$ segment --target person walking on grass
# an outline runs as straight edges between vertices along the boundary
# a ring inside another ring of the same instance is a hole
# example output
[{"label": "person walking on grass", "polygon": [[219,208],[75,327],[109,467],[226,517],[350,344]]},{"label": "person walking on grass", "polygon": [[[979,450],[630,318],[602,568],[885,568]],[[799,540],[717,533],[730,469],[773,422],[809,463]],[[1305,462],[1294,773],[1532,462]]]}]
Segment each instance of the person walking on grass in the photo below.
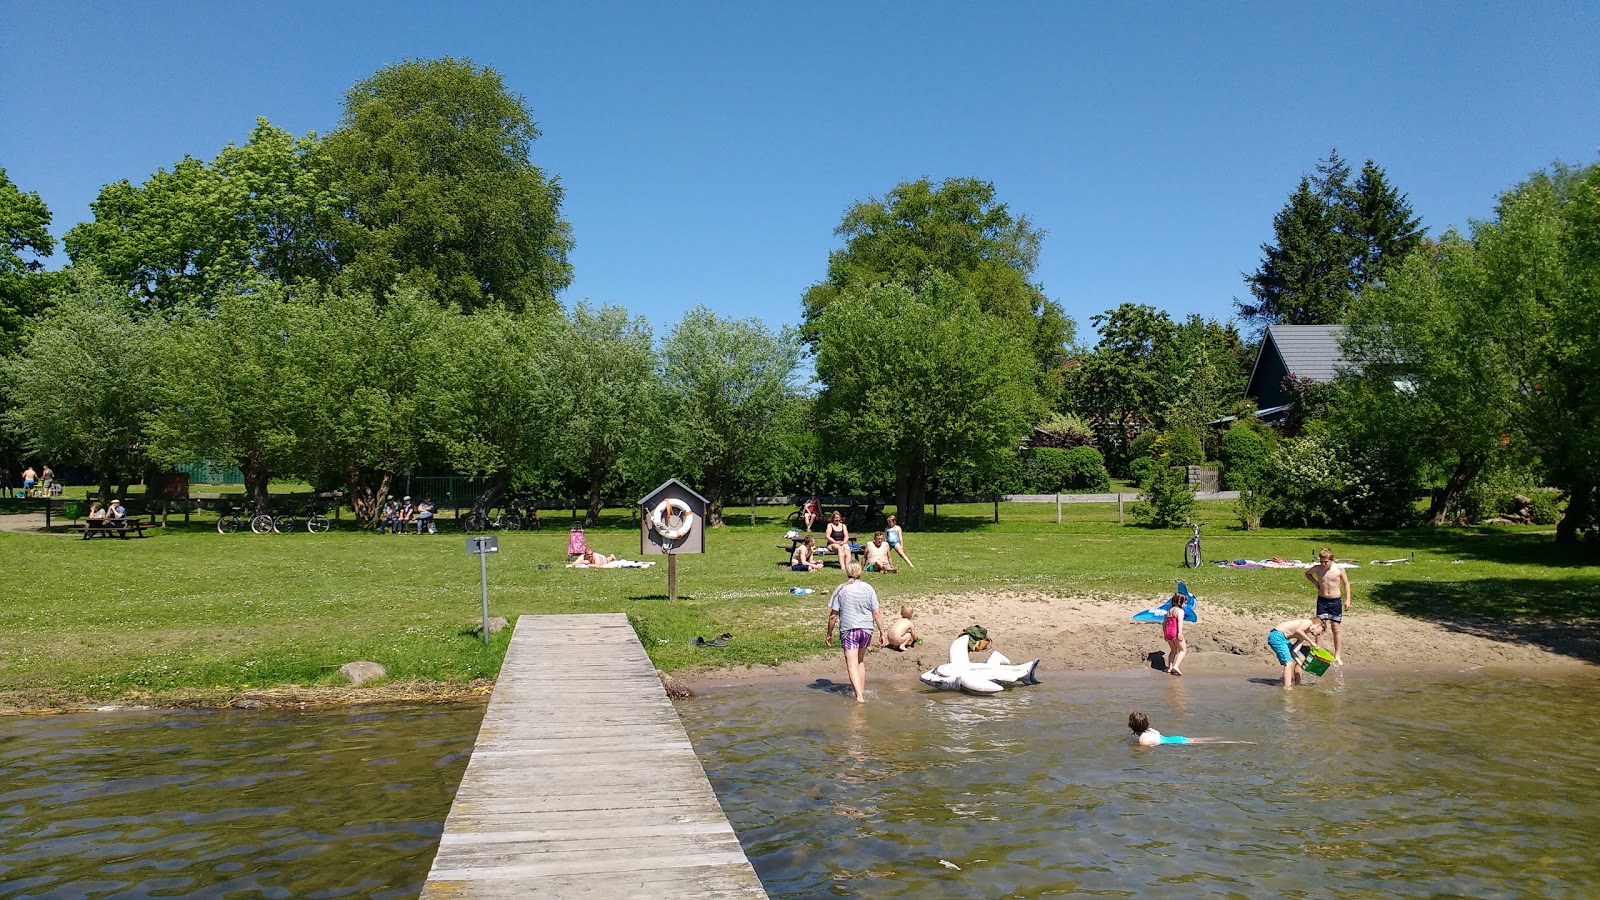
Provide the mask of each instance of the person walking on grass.
[{"label": "person walking on grass", "polygon": [[1317,589],[1316,615],[1318,619],[1331,629],[1335,665],[1342,665],[1341,644],[1341,627],[1343,613],[1353,608],[1353,598],[1350,581],[1345,569],[1335,563],[1333,550],[1324,547],[1318,553],[1318,563],[1306,571],[1306,577]]},{"label": "person walking on grass", "polygon": [[845,565],[849,579],[833,591],[829,602],[830,609],[826,631],[826,645],[831,648],[834,632],[838,631],[847,669],[847,675],[858,703],[865,703],[866,676],[865,655],[872,644],[875,630],[879,649],[886,645],[886,630],[877,595],[873,587],[861,580],[862,568],[859,564],[846,558]]},{"label": "person walking on grass", "polygon": [[1169,646],[1167,673],[1176,676],[1182,676],[1181,663],[1187,651],[1187,646],[1183,631],[1184,614],[1187,597],[1182,594],[1175,594],[1172,598],[1163,623],[1163,634]]}]

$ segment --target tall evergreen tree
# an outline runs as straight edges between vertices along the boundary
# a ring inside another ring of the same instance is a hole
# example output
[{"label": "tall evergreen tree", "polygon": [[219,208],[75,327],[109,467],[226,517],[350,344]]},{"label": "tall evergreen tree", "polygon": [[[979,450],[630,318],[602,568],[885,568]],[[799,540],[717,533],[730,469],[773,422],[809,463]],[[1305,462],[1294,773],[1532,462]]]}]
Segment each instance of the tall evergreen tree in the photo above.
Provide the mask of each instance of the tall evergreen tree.
[{"label": "tall evergreen tree", "polygon": [[1317,164],[1314,175],[1305,176],[1274,220],[1274,243],[1262,245],[1263,258],[1257,270],[1244,276],[1254,300],[1235,300],[1241,317],[1263,327],[1274,324],[1330,324],[1342,321],[1353,300],[1367,284],[1381,279],[1384,270],[1420,244],[1423,232],[1404,195],[1390,185],[1381,167],[1368,158],[1355,184],[1350,184],[1350,168],[1335,150]]}]

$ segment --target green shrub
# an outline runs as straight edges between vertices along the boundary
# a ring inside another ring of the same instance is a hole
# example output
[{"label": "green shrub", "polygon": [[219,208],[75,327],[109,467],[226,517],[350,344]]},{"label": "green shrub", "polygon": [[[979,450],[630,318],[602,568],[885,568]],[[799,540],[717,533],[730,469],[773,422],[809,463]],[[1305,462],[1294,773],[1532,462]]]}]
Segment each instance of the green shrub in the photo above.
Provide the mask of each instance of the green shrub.
[{"label": "green shrub", "polygon": [[1158,527],[1173,528],[1178,527],[1189,521],[1195,502],[1195,492],[1192,486],[1188,486],[1183,468],[1159,466],[1143,485],[1143,496],[1132,506],[1132,515],[1136,523]]},{"label": "green shrub", "polygon": [[1043,492],[1066,491],[1107,492],[1110,488],[1110,481],[1101,454],[1092,447],[1079,447],[1069,450],[1046,448],[1036,448],[1032,451],[1034,470],[1033,482],[1035,489]]},{"label": "green shrub", "polygon": [[1526,495],[1531,501],[1531,511],[1534,523],[1540,525],[1554,525],[1561,519],[1561,510],[1556,496],[1541,490],[1530,490]]},{"label": "green shrub", "polygon": [[1129,477],[1136,483],[1143,485],[1152,477],[1156,469],[1156,462],[1147,455],[1133,459],[1129,466]]},{"label": "green shrub", "polygon": [[1259,529],[1266,506],[1266,497],[1252,485],[1240,489],[1240,497],[1235,502],[1233,509],[1245,531],[1254,531]]},{"label": "green shrub", "polygon": [[1265,439],[1254,429],[1236,424],[1223,433],[1219,447],[1219,457],[1223,467],[1223,490],[1241,490],[1259,484],[1269,458],[1269,448]]},{"label": "green shrub", "polygon": [[1401,461],[1388,458],[1372,448],[1355,448],[1322,434],[1309,432],[1301,437],[1282,442],[1272,455],[1260,488],[1267,498],[1263,514],[1264,524],[1287,527],[1327,527],[1394,528],[1415,524],[1421,516],[1415,505],[1416,489],[1414,473]]},{"label": "green shrub", "polygon": [[1162,435],[1159,431],[1151,429],[1141,433],[1130,443],[1128,451],[1129,462],[1145,457],[1153,456],[1153,446]]}]

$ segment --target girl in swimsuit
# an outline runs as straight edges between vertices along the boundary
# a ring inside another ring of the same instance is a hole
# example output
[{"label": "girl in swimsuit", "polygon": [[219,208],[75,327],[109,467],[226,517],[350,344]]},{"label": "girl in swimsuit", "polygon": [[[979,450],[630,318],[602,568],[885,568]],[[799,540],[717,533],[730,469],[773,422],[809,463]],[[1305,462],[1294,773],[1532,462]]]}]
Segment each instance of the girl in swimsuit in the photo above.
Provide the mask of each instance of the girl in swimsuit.
[{"label": "girl in swimsuit", "polygon": [[886,539],[891,548],[901,556],[908,566],[915,567],[903,547],[904,542],[902,529],[897,523],[897,519],[893,514],[887,517]]},{"label": "girl in swimsuit", "polygon": [[831,520],[825,531],[828,551],[837,554],[836,558],[841,568],[851,559],[848,528],[844,523],[840,513],[836,512],[832,516]]},{"label": "girl in swimsuit", "polygon": [[1164,637],[1169,645],[1168,666],[1166,672],[1177,677],[1182,675],[1180,667],[1187,650],[1186,641],[1183,634],[1184,609],[1187,599],[1184,595],[1176,594],[1172,597],[1163,625]]}]

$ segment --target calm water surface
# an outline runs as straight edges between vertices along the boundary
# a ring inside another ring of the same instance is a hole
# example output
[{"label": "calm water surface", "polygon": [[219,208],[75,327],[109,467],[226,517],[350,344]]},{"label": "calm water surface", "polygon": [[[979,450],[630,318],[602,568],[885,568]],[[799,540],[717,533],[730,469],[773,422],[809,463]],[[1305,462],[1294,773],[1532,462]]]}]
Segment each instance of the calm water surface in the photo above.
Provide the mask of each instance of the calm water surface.
[{"label": "calm water surface", "polygon": [[133,712],[0,720],[0,897],[413,897],[419,894],[484,711],[476,705],[331,712]]},{"label": "calm water surface", "polygon": [[[1537,678],[1480,671],[1419,683],[1400,676],[1337,675],[1293,691],[1233,677],[1046,674],[1051,683],[986,699],[879,683],[865,708],[823,685],[792,682],[718,689],[678,707],[714,786],[759,874],[774,897],[818,896],[984,898],[1069,895],[1372,897],[1386,895],[1575,897],[1600,895],[1600,677]],[[1254,745],[1132,747],[1124,721],[1132,709],[1142,709],[1163,733],[1251,740]]]}]

